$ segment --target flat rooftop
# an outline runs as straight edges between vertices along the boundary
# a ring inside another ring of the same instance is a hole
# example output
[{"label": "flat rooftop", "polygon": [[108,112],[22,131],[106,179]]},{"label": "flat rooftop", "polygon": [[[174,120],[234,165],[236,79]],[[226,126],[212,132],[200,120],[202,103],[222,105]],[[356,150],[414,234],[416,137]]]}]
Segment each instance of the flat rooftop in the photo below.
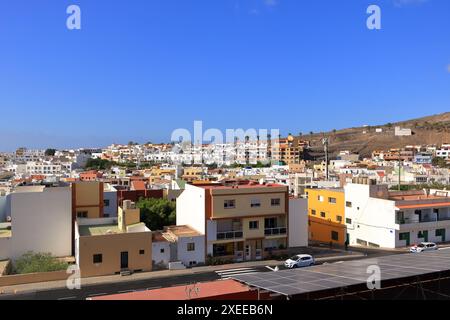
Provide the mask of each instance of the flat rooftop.
[{"label": "flat rooftop", "polygon": [[[196,299],[212,299],[215,297],[219,298],[237,294],[250,292],[250,290],[247,286],[243,285],[236,281],[232,280],[219,280],[210,282],[200,283],[195,285],[179,286],[164,288],[152,290],[135,292],[104,296],[101,296],[90,298],[92,300],[179,300],[177,301]],[[189,297],[188,289],[193,289]]]},{"label": "flat rooftop", "polygon": [[79,228],[79,232],[80,236],[91,236],[104,235],[113,234],[124,233],[118,228],[117,224],[104,224],[102,225],[80,225]]},{"label": "flat rooftop", "polygon": [[184,225],[185,226],[170,226],[166,228],[166,231],[172,233],[178,237],[187,237],[200,236],[201,234],[197,231],[188,226]]}]

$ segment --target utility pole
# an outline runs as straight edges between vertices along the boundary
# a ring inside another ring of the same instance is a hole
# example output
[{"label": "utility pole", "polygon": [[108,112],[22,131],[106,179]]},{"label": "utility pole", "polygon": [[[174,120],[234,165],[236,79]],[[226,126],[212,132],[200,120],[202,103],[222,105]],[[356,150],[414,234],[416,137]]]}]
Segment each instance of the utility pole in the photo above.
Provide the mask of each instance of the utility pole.
[{"label": "utility pole", "polygon": [[328,159],[328,152],[329,142],[329,138],[324,137],[322,140],[322,144],[324,145],[325,159],[325,172],[327,182],[329,180],[329,176]]},{"label": "utility pole", "polygon": [[398,165],[399,163],[398,170],[399,170],[398,175],[399,176],[398,179],[398,191],[401,191],[401,155],[400,148],[398,154],[399,158],[399,162]]}]

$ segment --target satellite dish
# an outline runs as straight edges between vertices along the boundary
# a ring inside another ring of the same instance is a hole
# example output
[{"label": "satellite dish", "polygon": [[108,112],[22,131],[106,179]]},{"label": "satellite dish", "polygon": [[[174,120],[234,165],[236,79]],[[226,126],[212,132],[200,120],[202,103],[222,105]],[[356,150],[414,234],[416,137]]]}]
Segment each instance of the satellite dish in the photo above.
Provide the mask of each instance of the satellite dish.
[{"label": "satellite dish", "polygon": [[11,222],[12,220],[11,216],[7,216],[6,219],[7,222]]}]

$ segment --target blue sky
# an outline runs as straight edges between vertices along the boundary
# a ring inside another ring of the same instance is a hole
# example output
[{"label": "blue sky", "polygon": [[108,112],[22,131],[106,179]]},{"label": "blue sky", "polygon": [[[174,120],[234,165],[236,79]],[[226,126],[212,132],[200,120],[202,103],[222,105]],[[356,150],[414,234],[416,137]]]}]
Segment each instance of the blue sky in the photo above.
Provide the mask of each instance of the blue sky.
[{"label": "blue sky", "polygon": [[[203,120],[205,128],[279,128],[283,134],[336,129],[367,124],[379,124],[450,111],[450,1],[446,0],[309,0],[69,0],[1,0],[0,5],[0,150],[11,150],[19,146],[38,147],[59,147],[99,146],[130,141],[168,141],[173,130],[177,128],[192,129],[194,120]],[[73,3],[79,5],[82,12],[82,30],[71,31],[66,28],[66,8]],[[366,8],[371,4],[380,5],[382,12],[382,30],[372,31],[366,28]]]}]

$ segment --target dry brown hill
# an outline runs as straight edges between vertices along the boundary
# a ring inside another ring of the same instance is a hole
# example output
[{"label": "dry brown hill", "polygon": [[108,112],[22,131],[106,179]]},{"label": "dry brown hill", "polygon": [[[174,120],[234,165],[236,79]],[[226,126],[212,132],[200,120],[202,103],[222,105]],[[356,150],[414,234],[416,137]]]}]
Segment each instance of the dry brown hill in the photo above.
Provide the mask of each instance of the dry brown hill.
[{"label": "dry brown hill", "polygon": [[[310,154],[312,158],[319,159],[323,157],[323,147],[321,141],[324,136],[329,137],[330,143],[330,153],[334,155],[341,150],[348,150],[353,152],[360,153],[362,157],[370,156],[373,150],[387,150],[391,148],[397,148],[409,145],[440,145],[444,143],[450,143],[450,111],[446,113],[415,119],[394,123],[383,124],[385,125],[351,128],[323,133],[318,133],[311,135],[305,135],[300,138],[311,141],[312,148]],[[399,126],[403,128],[410,128],[414,135],[402,137],[395,136],[394,131],[395,126]],[[382,128],[384,132],[380,133],[375,132],[377,128]]]}]

